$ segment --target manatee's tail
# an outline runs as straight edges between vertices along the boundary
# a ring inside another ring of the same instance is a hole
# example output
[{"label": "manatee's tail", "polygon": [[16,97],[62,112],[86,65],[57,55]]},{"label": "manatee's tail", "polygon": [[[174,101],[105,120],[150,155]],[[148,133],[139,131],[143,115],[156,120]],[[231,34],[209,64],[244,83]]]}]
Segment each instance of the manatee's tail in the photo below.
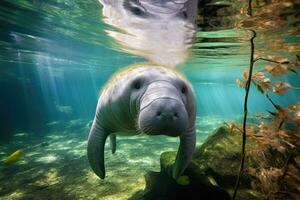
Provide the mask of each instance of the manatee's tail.
[{"label": "manatee's tail", "polygon": [[106,178],[105,177],[105,173],[104,156],[104,148],[106,139],[108,135],[104,130],[97,125],[96,119],[95,119],[92,125],[89,135],[88,139],[87,152],[89,162],[91,167],[95,174],[99,176],[102,179]]},{"label": "manatee's tail", "polygon": [[194,152],[196,142],[196,138],[195,129],[193,126],[193,128],[180,136],[180,145],[177,154],[174,166],[172,171],[172,175],[173,179],[177,180],[182,174],[186,168],[189,164],[192,159]]}]

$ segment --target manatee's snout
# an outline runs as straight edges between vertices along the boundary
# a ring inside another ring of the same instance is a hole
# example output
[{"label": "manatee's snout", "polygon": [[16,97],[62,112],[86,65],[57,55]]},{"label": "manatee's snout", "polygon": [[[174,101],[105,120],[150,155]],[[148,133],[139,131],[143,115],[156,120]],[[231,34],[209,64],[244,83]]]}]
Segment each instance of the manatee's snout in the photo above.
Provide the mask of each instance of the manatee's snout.
[{"label": "manatee's snout", "polygon": [[162,87],[157,89],[154,93],[149,92],[149,95],[143,98],[142,107],[139,114],[138,121],[139,129],[146,134],[153,135],[157,135],[162,134],[170,136],[178,136],[186,130],[188,122],[188,115],[186,109],[178,92],[177,89],[171,87],[171,88]]},{"label": "manatee's snout", "polygon": [[[177,100],[165,98],[161,98],[152,102],[151,105],[143,112],[148,112],[148,118],[150,114],[150,127],[154,130],[152,134],[163,134],[171,136],[178,136],[183,132],[184,132],[187,126],[188,120],[187,112],[186,111],[184,107],[183,103]],[[141,122],[146,115],[147,114],[143,114],[141,118]]]}]

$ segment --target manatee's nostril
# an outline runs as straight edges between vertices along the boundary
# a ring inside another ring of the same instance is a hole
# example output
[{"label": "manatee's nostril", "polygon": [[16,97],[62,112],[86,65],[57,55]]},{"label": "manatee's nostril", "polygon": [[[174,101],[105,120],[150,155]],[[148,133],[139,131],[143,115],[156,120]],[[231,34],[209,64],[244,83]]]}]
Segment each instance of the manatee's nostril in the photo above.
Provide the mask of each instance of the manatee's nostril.
[{"label": "manatee's nostril", "polygon": [[159,110],[156,114],[157,116],[161,116],[161,112]]},{"label": "manatee's nostril", "polygon": [[174,117],[178,117],[178,113],[176,111],[174,114]]}]

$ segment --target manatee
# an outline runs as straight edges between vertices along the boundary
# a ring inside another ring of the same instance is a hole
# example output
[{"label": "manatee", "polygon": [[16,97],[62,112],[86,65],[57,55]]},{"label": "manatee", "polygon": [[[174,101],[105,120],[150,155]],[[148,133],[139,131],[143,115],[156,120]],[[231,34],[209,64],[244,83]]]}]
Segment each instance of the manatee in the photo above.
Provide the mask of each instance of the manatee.
[{"label": "manatee", "polygon": [[113,154],[116,150],[116,135],[137,135],[143,133],[147,135],[164,135],[180,138],[180,143],[174,165],[172,169],[172,177],[176,180],[183,172],[191,160],[194,152],[196,138],[195,129],[196,106],[194,93],[191,85],[184,76],[174,69],[162,66],[146,64],[140,64],[125,68],[115,73],[102,90],[97,104],[96,113],[91,128],[88,139],[87,152],[89,162],[92,169],[96,175],[103,179],[105,178],[104,151],[105,141],[109,135],[110,145]]}]

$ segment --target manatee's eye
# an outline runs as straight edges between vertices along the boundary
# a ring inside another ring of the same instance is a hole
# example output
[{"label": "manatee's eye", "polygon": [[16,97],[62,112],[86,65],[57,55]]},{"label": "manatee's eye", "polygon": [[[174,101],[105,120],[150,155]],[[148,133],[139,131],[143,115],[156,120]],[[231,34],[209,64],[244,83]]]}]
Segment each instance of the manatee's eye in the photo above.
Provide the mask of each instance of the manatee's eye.
[{"label": "manatee's eye", "polygon": [[138,15],[142,15],[144,12],[138,7],[131,7],[130,9],[133,14]]},{"label": "manatee's eye", "polygon": [[133,88],[138,89],[140,89],[142,84],[141,81],[142,80],[135,80],[133,83]]},{"label": "manatee's eye", "polygon": [[189,18],[188,17],[187,13],[188,12],[184,11],[182,13],[185,19]]},{"label": "manatee's eye", "polygon": [[181,89],[181,91],[184,95],[187,91],[187,88],[184,84]]},{"label": "manatee's eye", "polygon": [[146,13],[146,11],[142,5],[138,0],[127,0],[127,1],[125,0],[123,4],[124,8],[129,11],[133,14],[137,16],[144,16]]}]

